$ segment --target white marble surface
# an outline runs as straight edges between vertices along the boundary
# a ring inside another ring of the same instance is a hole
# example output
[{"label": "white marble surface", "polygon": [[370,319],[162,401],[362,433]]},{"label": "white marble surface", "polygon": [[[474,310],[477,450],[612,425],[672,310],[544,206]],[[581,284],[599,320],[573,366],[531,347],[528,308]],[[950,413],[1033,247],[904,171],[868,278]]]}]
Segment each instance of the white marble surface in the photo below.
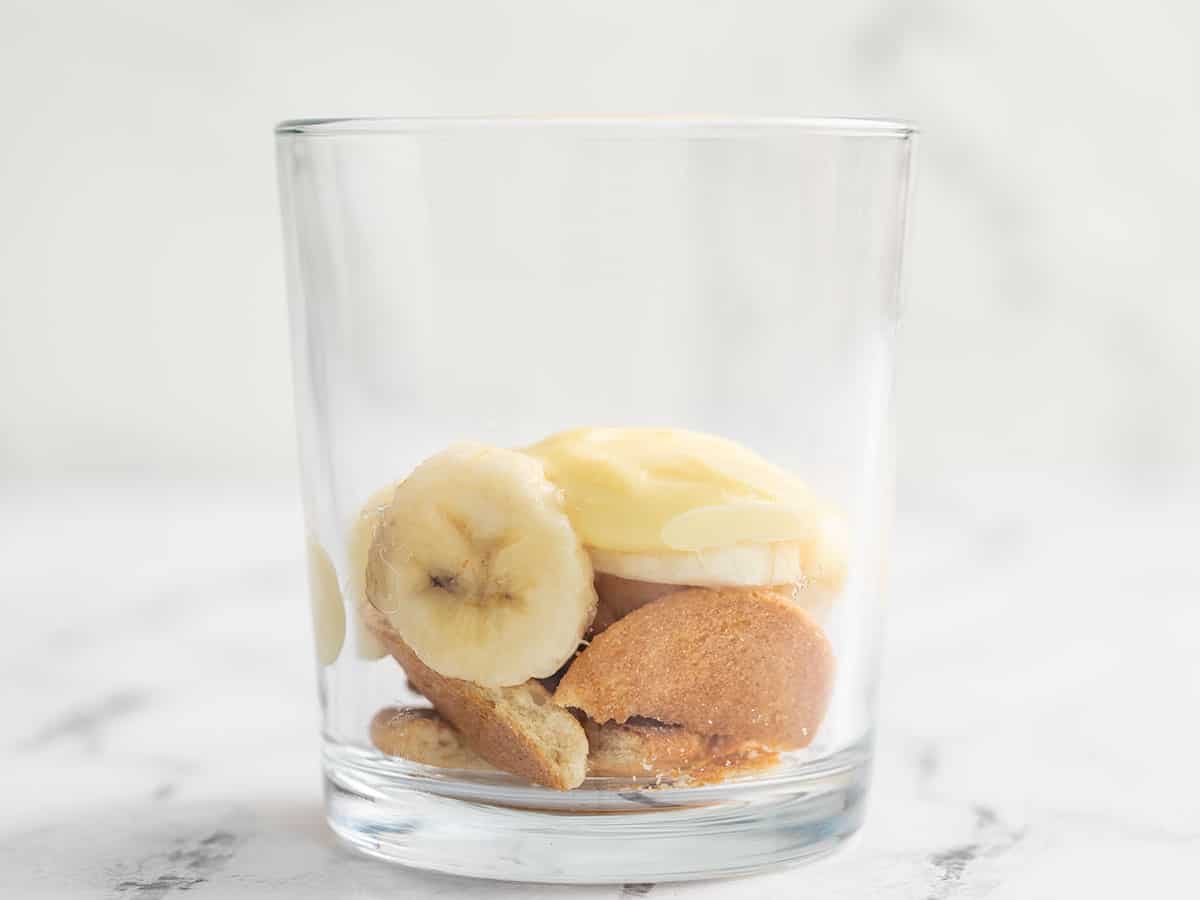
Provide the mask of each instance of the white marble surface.
[{"label": "white marble surface", "polygon": [[1167,479],[1137,488],[1107,477],[1043,474],[941,479],[901,490],[876,784],[865,829],[846,852],[808,868],[725,882],[573,888],[497,884],[421,874],[360,858],[340,848],[322,823],[300,519],[290,487],[274,492],[215,483],[119,482],[6,486],[0,496],[0,592],[4,616],[0,684],[5,714],[0,732],[0,895],[16,898],[355,898],[814,897],[932,898],[1195,897],[1200,849],[1200,795],[1195,762],[1200,756],[1200,566],[1195,548],[1200,480]]}]

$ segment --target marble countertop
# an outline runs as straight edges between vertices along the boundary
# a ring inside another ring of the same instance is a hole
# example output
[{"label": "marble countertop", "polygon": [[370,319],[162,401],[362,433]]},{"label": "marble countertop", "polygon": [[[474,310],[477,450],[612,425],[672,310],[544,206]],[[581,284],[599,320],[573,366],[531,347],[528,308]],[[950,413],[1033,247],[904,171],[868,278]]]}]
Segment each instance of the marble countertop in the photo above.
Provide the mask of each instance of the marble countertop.
[{"label": "marble countertop", "polygon": [[13,898],[290,898],[717,898],[926,898],[1195,897],[1200,844],[1200,556],[1196,549],[1200,479],[1158,479],[1152,486],[1105,477],[1039,474],[943,477],[900,491],[876,776],[866,827],[848,848],[826,862],[779,873],[722,882],[568,888],[480,882],[408,871],[357,856],[339,846],[323,823],[299,510],[293,489],[165,481],[16,485],[0,487],[0,609],[4,611],[0,687],[5,715],[0,731],[0,887]]}]

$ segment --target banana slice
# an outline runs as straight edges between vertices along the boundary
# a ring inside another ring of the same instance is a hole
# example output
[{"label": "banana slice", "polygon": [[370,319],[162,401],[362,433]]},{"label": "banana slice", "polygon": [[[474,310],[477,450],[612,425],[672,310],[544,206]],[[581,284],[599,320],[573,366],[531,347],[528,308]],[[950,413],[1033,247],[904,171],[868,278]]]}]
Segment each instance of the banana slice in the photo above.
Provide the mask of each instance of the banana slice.
[{"label": "banana slice", "polygon": [[766,586],[792,583],[840,590],[846,567],[846,548],[836,514],[819,501],[801,480],[744,447],[718,436],[673,429],[639,428],[584,428],[558,433],[524,451],[544,461],[547,476],[564,490],[568,515],[591,556],[595,571],[635,581],[719,587]]},{"label": "banana slice", "polygon": [[[847,539],[844,525],[838,516],[826,511],[803,540],[732,544],[727,546],[640,553],[625,552],[589,547],[588,551],[596,572],[636,581],[712,587],[744,587],[794,584],[824,590],[834,595],[842,589],[847,571]],[[695,518],[679,517],[684,521],[671,532],[679,544],[700,543],[699,534],[709,522],[752,513],[749,503],[727,511],[698,510]]]},{"label": "banana slice", "polygon": [[368,553],[365,590],[368,601],[381,612],[423,663],[441,675],[491,687],[509,686],[553,674],[573,653],[595,614],[597,602],[592,566],[567,517],[560,492],[546,479],[541,462],[514,451],[466,443],[453,446],[426,460],[397,488]]},{"label": "banana slice", "polygon": [[736,587],[769,585],[801,581],[804,577],[800,545],[793,543],[775,544],[750,544],[690,552],[628,553],[590,548],[589,552],[596,571],[636,581],[683,585]]},{"label": "banana slice", "polygon": [[806,540],[812,538],[817,526],[810,512],[802,513],[786,505],[769,501],[750,500],[691,509],[666,521],[660,536],[669,549],[680,551],[696,551],[729,545],[726,535],[733,534],[737,536],[735,543],[771,543]]},{"label": "banana slice", "polygon": [[568,513],[585,546],[613,551],[647,553],[793,540],[807,537],[815,501],[806,484],[743,446],[713,435],[675,429],[653,428],[581,428],[553,435],[524,451],[544,461],[547,476],[564,490]]},{"label": "banana slice", "polygon": [[307,544],[308,573],[311,607],[316,651],[319,663],[324,666],[331,665],[338,658],[345,638],[346,622],[343,600],[335,569],[327,553],[311,536]]},{"label": "banana slice", "polygon": [[388,655],[387,649],[365,624],[361,608],[366,604],[365,584],[368,553],[378,527],[391,502],[396,486],[391,483],[372,494],[359,513],[352,526],[348,540],[348,556],[350,568],[348,582],[349,601],[355,610],[356,653],[362,660],[373,661]]}]

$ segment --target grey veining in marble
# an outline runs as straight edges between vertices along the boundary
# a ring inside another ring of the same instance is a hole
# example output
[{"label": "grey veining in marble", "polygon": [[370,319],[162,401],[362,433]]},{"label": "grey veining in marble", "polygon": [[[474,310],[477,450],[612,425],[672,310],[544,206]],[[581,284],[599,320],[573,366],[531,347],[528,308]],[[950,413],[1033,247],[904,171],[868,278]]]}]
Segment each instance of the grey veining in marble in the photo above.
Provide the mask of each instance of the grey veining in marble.
[{"label": "grey veining in marble", "polygon": [[306,897],[671,898],[1012,898],[1194,896],[1200,845],[1200,793],[1194,771],[1200,752],[1199,564],[1194,550],[1196,481],[1178,482],[1169,495],[1123,486],[1109,479],[1015,475],[944,479],[904,493],[896,546],[876,780],[867,825],[848,850],[827,861],[796,870],[726,882],[574,888],[497,884],[416,873],[357,857],[337,845],[322,821],[298,508],[288,493],[248,493],[231,485],[117,483],[11,488],[0,512],[0,588],[7,617],[0,673],[4,703],[0,880],[5,896],[28,898]]}]

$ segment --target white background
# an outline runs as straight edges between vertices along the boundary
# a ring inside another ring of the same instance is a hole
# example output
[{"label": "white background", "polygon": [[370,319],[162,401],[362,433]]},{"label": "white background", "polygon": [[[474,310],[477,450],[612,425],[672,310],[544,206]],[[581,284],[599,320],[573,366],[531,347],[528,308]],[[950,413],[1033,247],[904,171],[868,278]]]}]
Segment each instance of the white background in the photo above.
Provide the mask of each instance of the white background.
[{"label": "white background", "polygon": [[0,316],[0,475],[15,478],[115,471],[291,479],[295,463],[271,125],[286,116],[397,113],[638,112],[876,114],[914,119],[924,130],[899,383],[900,471],[907,481],[941,469],[1101,468],[1118,474],[1153,474],[1200,456],[1199,280],[1195,260],[1200,199],[1199,7],[1184,0],[1121,4],[917,0],[829,3],[528,0],[521,2],[84,2],[5,0],[0,6]]}]

